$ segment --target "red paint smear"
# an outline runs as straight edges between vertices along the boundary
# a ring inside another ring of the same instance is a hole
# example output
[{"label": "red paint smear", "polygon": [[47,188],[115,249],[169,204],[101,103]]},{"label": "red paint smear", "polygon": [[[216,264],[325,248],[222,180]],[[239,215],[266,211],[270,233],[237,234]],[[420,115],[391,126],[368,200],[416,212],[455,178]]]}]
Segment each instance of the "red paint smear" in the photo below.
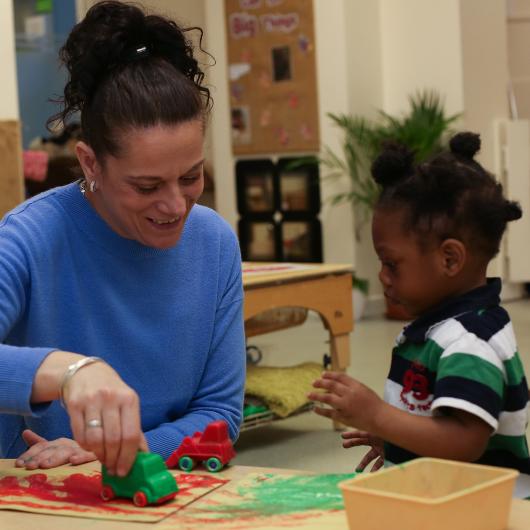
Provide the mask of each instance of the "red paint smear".
[{"label": "red paint smear", "polygon": [[[8,476],[0,479],[0,496],[23,497],[30,497],[46,501],[63,503],[63,506],[57,506],[40,504],[30,501],[7,501],[0,499],[0,504],[11,504],[15,502],[19,505],[34,508],[42,508],[54,510],[64,510],[64,504],[69,504],[68,509],[78,512],[87,512],[94,508],[106,512],[121,514],[145,514],[146,511],[130,509],[131,503],[127,500],[116,499],[110,504],[102,500],[100,496],[101,486],[101,477],[99,473],[91,475],[74,474],[57,481],[48,481],[46,474],[38,473],[22,477]],[[149,515],[163,515],[166,513],[150,510]],[[130,508],[125,510],[115,505],[121,504]]]},{"label": "red paint smear", "polygon": [[179,490],[177,495],[182,496],[189,495],[191,490],[198,488],[203,488],[214,489],[228,482],[228,480],[224,480],[219,478],[208,475],[180,474],[175,476]]},{"label": "red paint smear", "polygon": [[101,478],[100,474],[88,476],[79,474],[74,474],[63,479],[65,480],[54,482],[48,481],[48,477],[43,473],[29,475],[26,477],[16,477],[10,476],[0,479],[0,491],[5,495],[12,495],[19,496],[28,494],[39,499],[51,501],[58,501],[92,506],[96,505],[100,505],[102,501],[99,496],[101,488]]}]

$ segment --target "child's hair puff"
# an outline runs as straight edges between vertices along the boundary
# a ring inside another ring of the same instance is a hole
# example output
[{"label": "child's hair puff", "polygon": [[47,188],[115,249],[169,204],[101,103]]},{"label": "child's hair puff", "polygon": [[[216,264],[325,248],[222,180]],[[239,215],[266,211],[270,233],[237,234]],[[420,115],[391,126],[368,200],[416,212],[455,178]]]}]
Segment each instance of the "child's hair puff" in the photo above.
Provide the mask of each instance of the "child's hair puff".
[{"label": "child's hair puff", "polygon": [[434,241],[440,242],[448,238],[454,238],[463,241],[469,249],[489,260],[498,253],[500,242],[507,223],[520,218],[522,213],[519,203],[504,198],[502,185],[474,159],[481,146],[479,135],[469,132],[455,134],[449,143],[450,150],[442,152],[428,161],[415,165],[414,153],[406,147],[393,143],[385,144],[383,150],[372,166],[372,176],[382,189],[376,208],[400,208],[405,212],[403,229],[417,233],[421,246],[427,246]]}]

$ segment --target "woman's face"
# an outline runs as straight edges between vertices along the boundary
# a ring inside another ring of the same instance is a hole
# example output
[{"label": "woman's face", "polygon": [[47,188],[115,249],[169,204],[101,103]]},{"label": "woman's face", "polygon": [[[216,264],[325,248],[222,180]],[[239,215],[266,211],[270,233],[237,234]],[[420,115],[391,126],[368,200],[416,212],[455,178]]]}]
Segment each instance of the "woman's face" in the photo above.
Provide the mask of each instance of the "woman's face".
[{"label": "woman's face", "polygon": [[97,190],[93,193],[87,192],[86,196],[97,211],[113,230],[123,237],[135,240],[144,245],[155,248],[164,249],[174,246],[181,236],[186,219],[191,209],[203,191],[203,122],[198,119],[172,126],[162,125],[128,131],[120,141],[120,152],[118,156],[106,155],[103,166],[87,157],[86,150],[92,150],[85,144],[78,145],[78,156],[88,180],[97,180]]}]

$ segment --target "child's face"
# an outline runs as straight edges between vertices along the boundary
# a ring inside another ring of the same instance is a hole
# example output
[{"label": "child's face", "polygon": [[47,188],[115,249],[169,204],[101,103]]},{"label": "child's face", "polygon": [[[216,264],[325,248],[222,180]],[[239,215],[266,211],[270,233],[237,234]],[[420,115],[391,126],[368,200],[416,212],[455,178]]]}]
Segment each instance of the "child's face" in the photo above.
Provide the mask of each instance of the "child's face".
[{"label": "child's face", "polygon": [[412,232],[406,233],[403,228],[402,210],[393,211],[381,209],[375,211],[372,226],[372,234],[374,247],[381,263],[379,277],[383,285],[385,297],[394,302],[404,305],[411,315],[418,316],[435,306],[448,296],[448,288],[439,251],[438,245],[434,244],[426,249],[420,247],[417,240],[417,236]]}]

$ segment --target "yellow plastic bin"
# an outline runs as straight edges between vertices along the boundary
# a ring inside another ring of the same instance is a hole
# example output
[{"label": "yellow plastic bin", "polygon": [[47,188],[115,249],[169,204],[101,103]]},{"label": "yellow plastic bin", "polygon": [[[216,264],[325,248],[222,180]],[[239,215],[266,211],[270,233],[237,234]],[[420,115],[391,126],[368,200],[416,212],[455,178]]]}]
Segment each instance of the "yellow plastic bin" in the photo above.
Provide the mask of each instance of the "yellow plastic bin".
[{"label": "yellow plastic bin", "polygon": [[367,530],[501,530],[506,528],[515,480],[519,474],[517,470],[430,458],[419,458],[412,461],[373,473],[367,473],[340,483],[350,530],[358,529]]}]

